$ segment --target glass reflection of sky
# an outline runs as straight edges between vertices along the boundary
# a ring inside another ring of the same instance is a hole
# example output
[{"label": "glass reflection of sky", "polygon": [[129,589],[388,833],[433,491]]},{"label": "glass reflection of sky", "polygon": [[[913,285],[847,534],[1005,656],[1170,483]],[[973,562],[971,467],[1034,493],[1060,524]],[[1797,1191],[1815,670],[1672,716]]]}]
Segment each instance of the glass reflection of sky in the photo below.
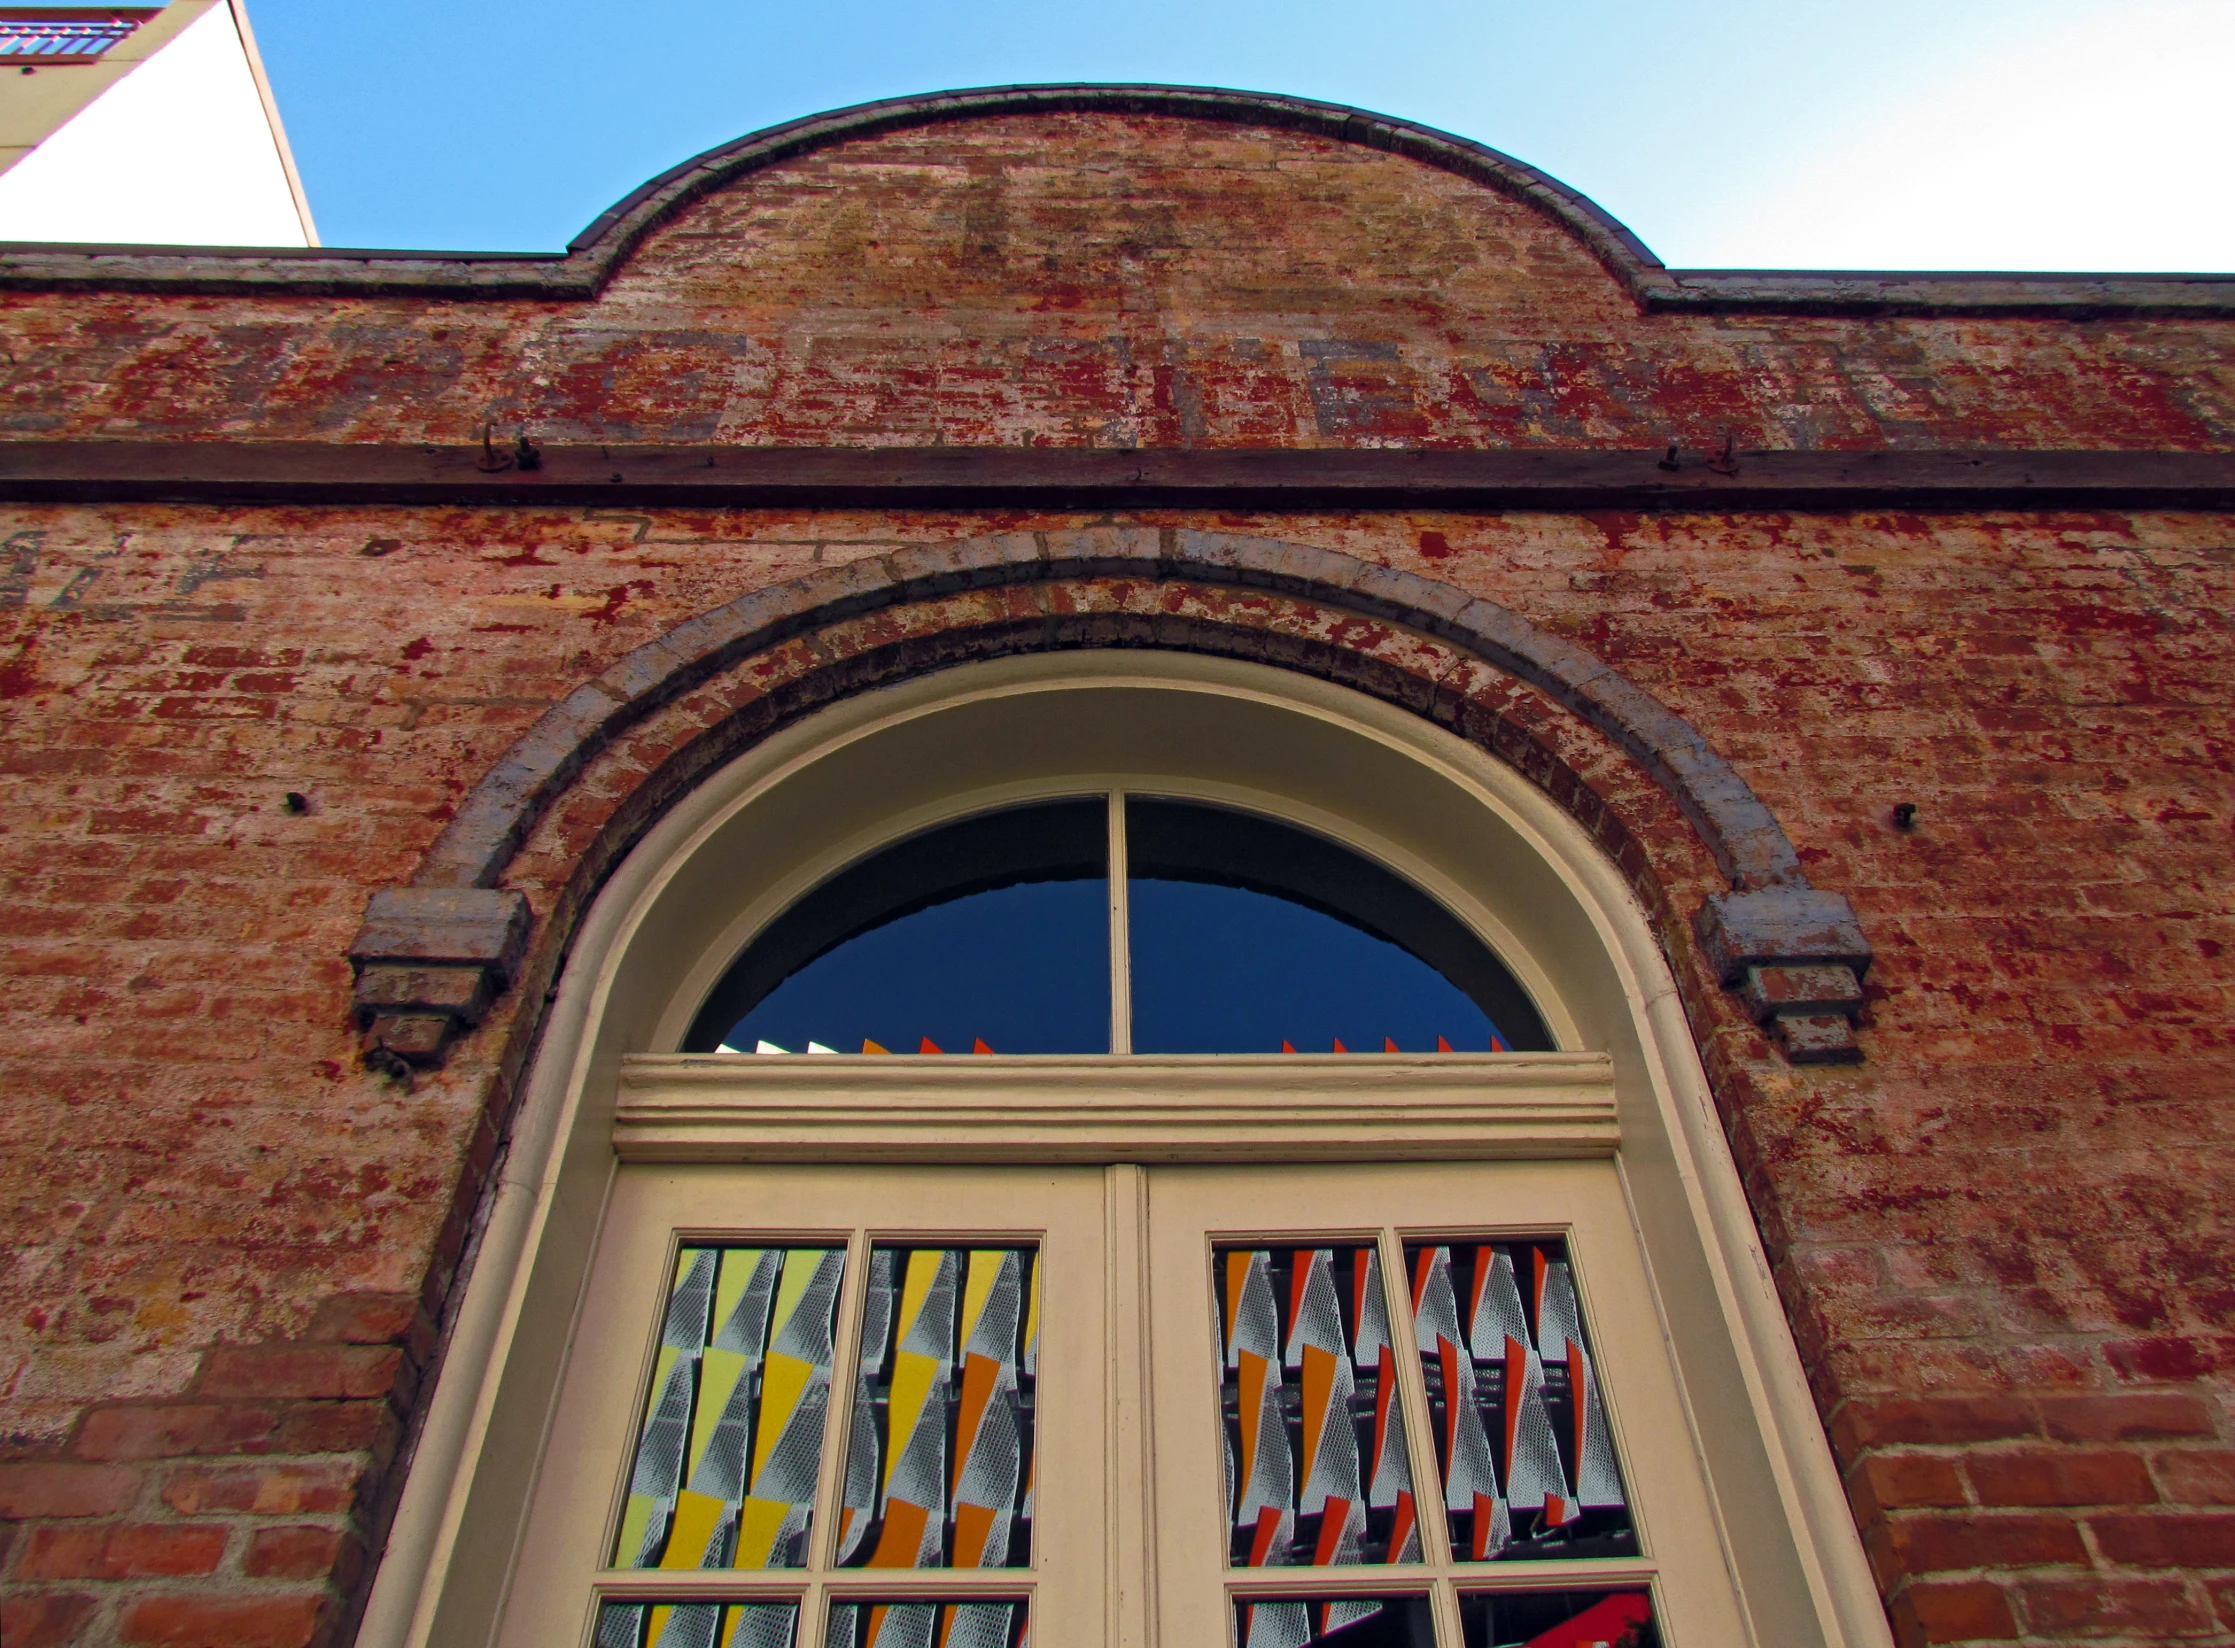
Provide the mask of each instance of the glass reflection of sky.
[{"label": "glass reflection of sky", "polygon": [[1478,1007],[1433,969],[1406,951],[1319,912],[1269,894],[1196,882],[1137,878],[1130,885],[1134,1049],[1143,1053],[1275,1052],[1288,1040],[1301,1052],[1327,1053],[1337,1038],[1352,1052],[1382,1052],[1386,1037],[1404,1051],[1435,1052],[1439,1034],[1457,1051],[1488,1051],[1493,1027]]},{"label": "glass reflection of sky", "polygon": [[[813,1041],[840,1053],[860,1053],[866,1038],[895,1054],[916,1053],[925,1037],[948,1053],[969,1053],[978,1039],[999,1053],[1106,1053],[1109,1018],[1105,884],[1100,878],[1032,883],[964,896],[887,923],[837,946],[778,986],[724,1036],[726,1045],[750,1053],[761,1040],[800,1053]],[[1411,953],[1320,912],[1270,894],[1197,882],[1136,878],[1130,889],[1136,1053],[1277,1052],[1285,1039],[1302,1052],[1326,1053],[1339,1038],[1350,1052],[1381,1052],[1386,1038],[1406,1052],[1433,1052],[1440,1035],[1457,1051],[1488,1051],[1494,1027],[1470,999]]]},{"label": "glass reflection of sky", "polygon": [[969,1053],[977,1039],[1001,1053],[1106,1053],[1109,1048],[1109,990],[1106,882],[1099,878],[1031,883],[969,895],[902,917],[845,942],[795,973],[754,1007],[724,1038],[728,1046],[750,1053],[760,1039],[799,1053],[813,1040],[841,1053],[861,1053],[865,1037],[893,1053],[916,1053],[926,1037],[947,1053]]}]

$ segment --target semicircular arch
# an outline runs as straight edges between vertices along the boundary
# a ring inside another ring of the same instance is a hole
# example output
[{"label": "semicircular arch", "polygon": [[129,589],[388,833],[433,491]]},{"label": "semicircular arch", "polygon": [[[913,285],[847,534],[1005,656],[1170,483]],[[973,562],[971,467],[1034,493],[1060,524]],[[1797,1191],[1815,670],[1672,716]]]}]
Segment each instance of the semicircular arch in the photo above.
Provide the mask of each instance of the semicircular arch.
[{"label": "semicircular arch", "polygon": [[[352,954],[359,968],[358,1003],[377,1062],[436,1063],[449,1036],[476,1022],[516,974],[556,969],[575,913],[622,851],[703,774],[773,729],[823,703],[955,662],[1023,652],[1149,646],[1261,659],[1358,687],[1459,732],[1522,770],[1590,829],[1631,876],[1673,955],[1687,917],[1719,981],[1748,990],[1748,1004],[1797,1058],[1850,1058],[1869,949],[1845,897],[1813,888],[1780,822],[1698,729],[1602,660],[1508,608],[1435,581],[1317,546],[1230,534],[1134,526],[984,536],[872,556],[739,597],[639,647],[545,713],[477,783],[421,860],[409,886],[377,893]],[[1563,718],[1578,724],[1680,816],[1722,888],[1679,895],[1680,874],[1652,863],[1608,773],[1555,752],[1537,731]],[[543,938],[529,961],[530,913],[514,863],[540,829],[565,893],[546,902]],[[580,791],[621,797],[583,822],[560,803]],[[585,788],[584,773],[603,759],[617,771]],[[642,729],[665,713],[677,726],[647,739]],[[647,748],[615,755],[630,737]]]}]

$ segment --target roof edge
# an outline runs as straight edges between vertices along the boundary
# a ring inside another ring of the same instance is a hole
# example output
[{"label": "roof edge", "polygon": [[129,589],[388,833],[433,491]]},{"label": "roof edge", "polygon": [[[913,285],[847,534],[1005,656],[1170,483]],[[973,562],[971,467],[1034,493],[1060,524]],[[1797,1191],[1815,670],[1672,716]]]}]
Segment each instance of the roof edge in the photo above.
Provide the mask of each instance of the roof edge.
[{"label": "roof edge", "polygon": [[1314,134],[1402,156],[1482,184],[1561,223],[1585,246],[1645,311],[1843,314],[2031,314],[2069,317],[2235,316],[2235,274],[2140,274],[1668,269],[1631,231],[1586,196],[1499,150],[1428,126],[1339,104],[1280,94],[1202,87],[1137,84],[1047,84],[980,88],[884,99],[786,122],[715,147],[651,179],[596,218],[560,253],[486,253],[330,248],[308,250],[0,243],[0,290],[98,289],[190,294],[269,293],[404,295],[459,299],[583,300],[596,297],[647,234],[711,191],[764,167],[838,143],[941,122],[1030,113],[1104,111],[1259,125]]}]

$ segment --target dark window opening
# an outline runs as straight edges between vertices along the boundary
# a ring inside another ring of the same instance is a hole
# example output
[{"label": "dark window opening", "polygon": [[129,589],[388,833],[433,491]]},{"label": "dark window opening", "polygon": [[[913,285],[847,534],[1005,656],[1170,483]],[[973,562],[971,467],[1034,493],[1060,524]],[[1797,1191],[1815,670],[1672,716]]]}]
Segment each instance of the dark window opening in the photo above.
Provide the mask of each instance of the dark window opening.
[{"label": "dark window opening", "polygon": [[[795,903],[748,948],[708,996],[687,1037],[684,1051],[1097,1053],[1112,1047],[1109,802],[1099,798],[1014,807],[928,831],[842,871]],[[1395,872],[1325,838],[1257,815],[1197,803],[1131,797],[1125,807],[1131,1052],[1146,1053],[1549,1051],[1555,1045],[1532,1000],[1504,964],[1447,908]]]},{"label": "dark window opening", "polygon": [[1255,815],[1182,801],[1128,799],[1127,821],[1134,1050],[1149,1053],[1297,1051],[1418,1052],[1549,1051],[1554,1044],[1535,1006],[1504,964],[1445,907],[1388,869],[1321,837]]},{"label": "dark window opening", "polygon": [[971,1052],[978,1043],[1003,1053],[1100,1053],[1109,1051],[1110,1007],[1107,871],[1107,802],[1099,798],[1011,808],[926,832],[837,874],[782,914],[723,977],[694,1021],[684,1051],[754,1051],[764,1042],[791,1052],[807,1052],[812,1042],[835,1052]]}]

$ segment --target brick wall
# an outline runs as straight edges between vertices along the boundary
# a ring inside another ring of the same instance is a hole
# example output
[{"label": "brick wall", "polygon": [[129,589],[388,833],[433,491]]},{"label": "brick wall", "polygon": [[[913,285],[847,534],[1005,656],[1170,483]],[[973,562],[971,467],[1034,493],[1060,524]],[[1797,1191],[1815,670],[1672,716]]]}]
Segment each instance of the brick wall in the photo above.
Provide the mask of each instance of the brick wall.
[{"label": "brick wall", "polygon": [[[1147,516],[1322,545],[1479,592],[1592,650],[1701,728],[1780,816],[1818,884],[1851,896],[1877,948],[1863,1066],[1791,1067],[1710,987],[1694,1005],[1712,1076],[1875,1567],[1904,1642],[2235,1643],[2235,1478],[2228,1090],[2233,526],[2213,514],[1470,514]],[[631,648],[749,589],[892,547],[1079,520],[991,513],[505,511],[0,504],[0,1172],[11,1266],[0,1277],[0,1571],[7,1643],[303,1643],[343,1633],[501,1128],[516,1059],[515,1000],[409,1090],[358,1065],[344,952],[371,890],[402,881],[461,797],[544,708]],[[1079,115],[934,128],[802,157],[693,208],[592,305],[12,293],[10,434],[457,440],[487,411],[553,439],[1636,445],[1726,422],[1765,444],[2227,447],[2227,341],[2199,322],[1644,318],[1561,232],[1479,187],[1387,157],[1295,136]],[[548,911],[593,820],[560,810],[514,881]],[[1697,844],[1606,780],[1679,877],[1700,875]]]},{"label": "brick wall", "polygon": [[0,292],[12,358],[0,376],[0,429],[12,434],[462,442],[487,416],[555,441],[907,444],[1645,446],[1676,438],[1701,446],[1727,427],[1748,447],[1856,449],[1946,444],[2224,450],[2235,430],[2235,373],[2211,323],[2193,320],[1641,315],[1618,283],[1558,224],[1469,180],[1371,150],[1307,136],[1193,122],[1082,115],[1013,116],[925,128],[817,151],[754,174],[656,232],[593,305],[417,299]]}]

